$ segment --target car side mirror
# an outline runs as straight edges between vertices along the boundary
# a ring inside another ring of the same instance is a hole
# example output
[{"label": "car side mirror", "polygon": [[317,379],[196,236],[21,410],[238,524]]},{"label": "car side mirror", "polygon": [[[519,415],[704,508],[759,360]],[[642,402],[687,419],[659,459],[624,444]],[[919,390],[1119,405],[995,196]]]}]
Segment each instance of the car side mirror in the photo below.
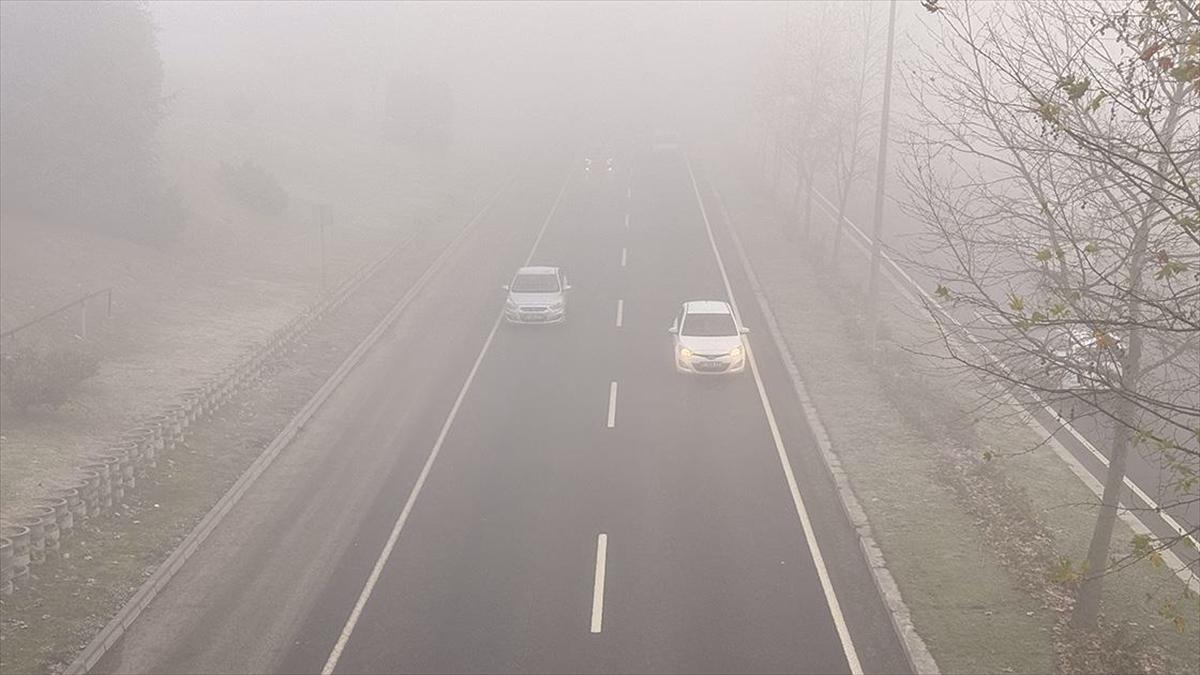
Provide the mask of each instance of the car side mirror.
[{"label": "car side mirror", "polygon": [[510,289],[510,286],[506,284],[501,286],[502,290],[507,291],[511,290]]},{"label": "car side mirror", "polygon": [[679,334],[678,333],[678,329],[676,326],[672,326],[667,329],[668,334],[675,335]]},{"label": "car side mirror", "polygon": [[739,333],[743,335],[746,335],[750,333],[750,329],[744,326],[739,328]]}]

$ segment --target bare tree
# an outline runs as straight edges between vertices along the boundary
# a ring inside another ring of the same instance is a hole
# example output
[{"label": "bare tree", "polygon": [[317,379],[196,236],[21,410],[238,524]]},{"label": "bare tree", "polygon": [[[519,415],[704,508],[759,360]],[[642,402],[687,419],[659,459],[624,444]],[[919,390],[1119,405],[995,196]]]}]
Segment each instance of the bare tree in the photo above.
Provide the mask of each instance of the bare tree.
[{"label": "bare tree", "polygon": [[845,44],[846,27],[840,20],[839,7],[826,3],[800,4],[794,16],[790,11],[771,60],[775,65],[765,73],[759,87],[759,124],[766,135],[764,143],[770,157],[770,180],[773,195],[778,192],[786,161],[795,178],[791,199],[791,209],[794,214],[800,207],[801,193],[804,197],[803,225],[806,239],[811,228],[814,181],[821,165],[832,158],[834,132],[838,123],[836,102],[843,94],[847,78],[839,45]]},{"label": "bare tree", "polygon": [[1038,394],[1058,407],[1093,417],[1107,429],[1109,466],[1086,560],[1080,567],[1073,625],[1086,630],[1097,625],[1104,574],[1134,558],[1155,556],[1174,545],[1195,545],[1196,526],[1163,539],[1139,538],[1124,559],[1111,560],[1112,535],[1120,509],[1128,455],[1135,448],[1151,453],[1171,474],[1169,502],[1197,503],[1200,481],[1200,238],[1200,56],[1200,16],[1188,3],[1150,0],[1088,4],[1065,1],[979,5],[926,1],[940,34],[937,48],[924,52],[924,67],[908,80],[923,122],[911,129],[903,178],[913,198],[907,207],[927,224],[926,248],[915,262],[940,281],[928,310],[941,328],[951,359],[996,381]]},{"label": "bare tree", "polygon": [[863,3],[855,7],[855,34],[858,39],[848,62],[854,70],[851,81],[852,95],[845,97],[836,117],[842,122],[836,126],[835,172],[834,176],[837,207],[831,259],[835,264],[839,257],[847,204],[854,184],[867,170],[866,159],[872,127],[867,118],[874,113],[874,97],[867,91],[877,78],[881,48],[879,25],[875,20],[875,4]]}]

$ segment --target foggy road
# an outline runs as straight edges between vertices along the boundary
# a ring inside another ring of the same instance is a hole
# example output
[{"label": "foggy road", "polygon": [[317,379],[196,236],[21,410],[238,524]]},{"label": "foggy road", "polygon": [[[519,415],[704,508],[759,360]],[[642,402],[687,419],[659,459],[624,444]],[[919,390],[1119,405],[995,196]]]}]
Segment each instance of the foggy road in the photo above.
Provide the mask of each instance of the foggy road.
[{"label": "foggy road", "polygon": [[[696,196],[706,194],[701,168],[695,190],[683,155],[667,152],[628,162],[613,176],[589,177],[559,164],[516,182],[384,339],[92,672],[481,672],[903,672],[909,666],[821,461],[765,324],[749,298],[738,304],[758,368],[730,378],[694,378],[674,373],[668,327],[683,299],[725,299],[726,289]],[[531,263],[561,265],[573,283],[565,325],[540,327],[499,324],[503,284],[528,255]],[[735,304],[748,287],[731,253],[723,256]],[[709,208],[716,248],[728,250],[725,229]],[[796,496],[802,496],[816,541],[805,539]],[[796,484],[790,485],[780,459],[787,456]]]}]

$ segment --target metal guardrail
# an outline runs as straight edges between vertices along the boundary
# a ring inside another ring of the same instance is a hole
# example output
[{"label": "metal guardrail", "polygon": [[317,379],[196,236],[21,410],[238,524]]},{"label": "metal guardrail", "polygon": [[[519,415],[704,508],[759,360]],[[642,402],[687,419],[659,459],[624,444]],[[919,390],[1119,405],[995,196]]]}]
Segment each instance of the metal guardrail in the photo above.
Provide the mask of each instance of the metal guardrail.
[{"label": "metal guardrail", "polygon": [[106,318],[112,318],[112,286],[94,292],[74,300],[21,325],[4,332],[0,334],[0,341],[14,336],[19,332],[29,328],[66,311],[76,306],[80,306],[80,337],[87,338],[87,311],[88,301],[101,295],[105,295],[107,299],[106,304]]}]

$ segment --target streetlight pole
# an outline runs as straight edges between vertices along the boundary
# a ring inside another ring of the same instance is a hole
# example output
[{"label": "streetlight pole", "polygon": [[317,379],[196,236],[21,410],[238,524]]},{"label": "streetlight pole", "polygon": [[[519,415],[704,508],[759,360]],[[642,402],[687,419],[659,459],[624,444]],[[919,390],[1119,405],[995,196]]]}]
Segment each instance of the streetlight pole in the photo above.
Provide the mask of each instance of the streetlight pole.
[{"label": "streetlight pole", "polygon": [[320,293],[325,294],[327,287],[325,237],[325,231],[327,223],[331,220],[331,206],[328,204],[316,204],[314,208],[319,231],[320,278]]},{"label": "streetlight pole", "polygon": [[883,208],[885,196],[889,120],[892,80],[896,0],[891,0],[890,5],[883,100],[882,109],[874,207],[872,248],[867,305],[867,314],[869,325],[869,344],[872,361],[874,360],[879,319],[877,315],[879,284],[879,271],[882,249]]}]

